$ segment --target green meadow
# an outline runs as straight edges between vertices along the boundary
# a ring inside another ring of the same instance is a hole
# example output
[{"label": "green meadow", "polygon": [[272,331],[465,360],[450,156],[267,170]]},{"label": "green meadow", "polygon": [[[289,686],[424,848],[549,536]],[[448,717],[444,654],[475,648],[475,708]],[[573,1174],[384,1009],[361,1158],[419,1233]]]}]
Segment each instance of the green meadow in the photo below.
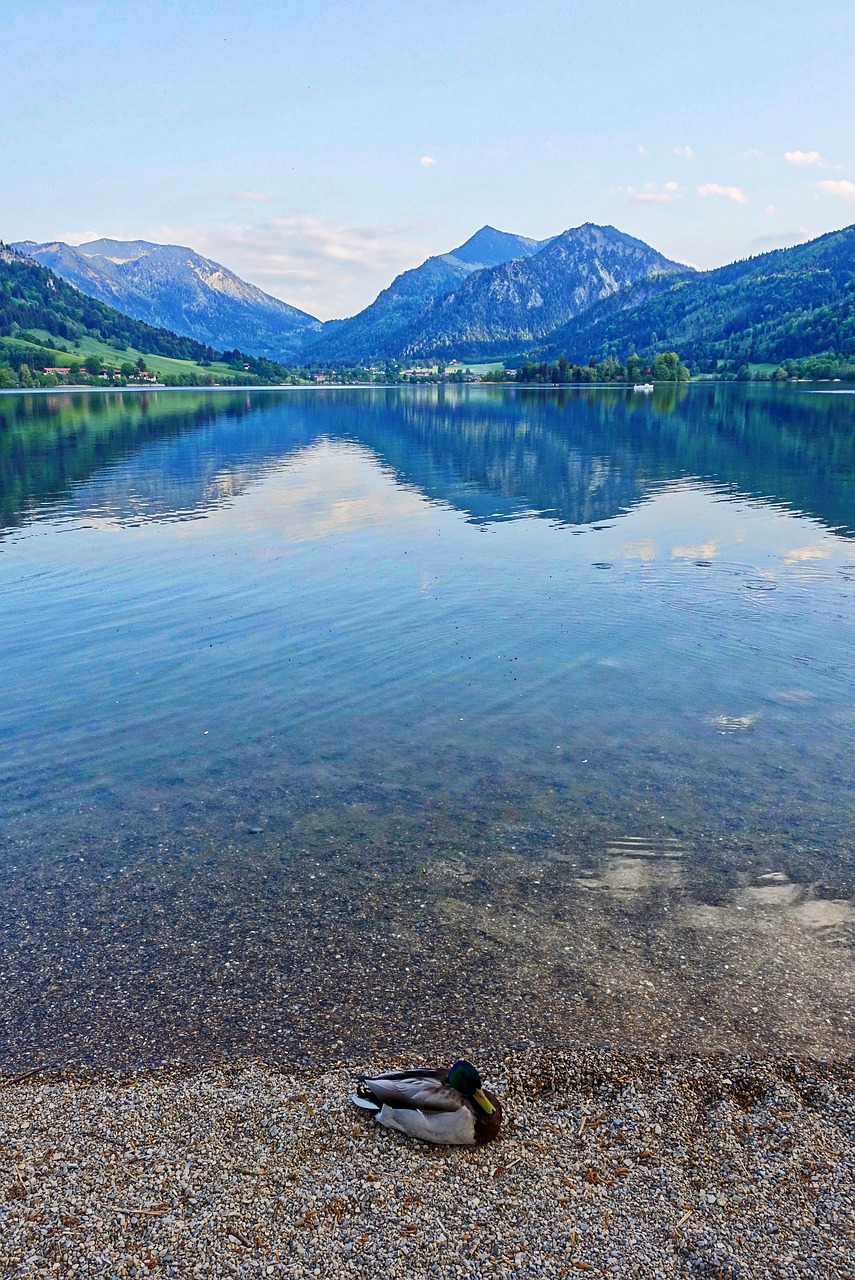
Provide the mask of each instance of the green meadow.
[{"label": "green meadow", "polygon": [[[234,370],[222,362],[213,362],[207,367],[197,363],[149,353],[133,347],[118,349],[95,337],[85,336],[73,342],[63,343],[65,349],[54,347],[55,337],[46,331],[30,330],[31,335],[44,340],[37,345],[17,338],[8,340],[17,348],[28,348],[40,357],[43,351],[47,351],[57,367],[67,367],[73,359],[82,362],[88,355],[95,355],[106,363],[118,367],[127,360],[134,364],[141,355],[145,361],[148,369],[163,376],[169,374],[183,374],[223,376],[234,374]],[[0,351],[7,342],[0,337]]]}]

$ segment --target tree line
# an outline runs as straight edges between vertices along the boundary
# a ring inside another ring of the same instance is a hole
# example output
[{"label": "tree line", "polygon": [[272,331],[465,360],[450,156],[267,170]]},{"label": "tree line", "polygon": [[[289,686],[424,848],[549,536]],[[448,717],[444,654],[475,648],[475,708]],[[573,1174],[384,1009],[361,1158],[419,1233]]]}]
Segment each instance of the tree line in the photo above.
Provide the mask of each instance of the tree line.
[{"label": "tree line", "polygon": [[[625,363],[610,355],[599,361],[592,356],[587,365],[571,363],[562,355],[557,361],[525,362],[515,373],[516,382],[560,385],[594,383],[627,383],[636,385],[647,382],[687,382],[691,373],[676,352],[660,352],[650,360],[643,359],[636,354],[629,355]],[[492,378],[488,373],[485,379],[502,381],[504,378]]]},{"label": "tree line", "polygon": [[717,378],[724,380],[763,382],[785,382],[795,379],[814,381],[824,381],[837,380],[849,382],[855,381],[855,357],[828,352],[800,359],[786,359],[775,369],[757,369],[743,363],[734,369],[735,361],[718,369]]}]

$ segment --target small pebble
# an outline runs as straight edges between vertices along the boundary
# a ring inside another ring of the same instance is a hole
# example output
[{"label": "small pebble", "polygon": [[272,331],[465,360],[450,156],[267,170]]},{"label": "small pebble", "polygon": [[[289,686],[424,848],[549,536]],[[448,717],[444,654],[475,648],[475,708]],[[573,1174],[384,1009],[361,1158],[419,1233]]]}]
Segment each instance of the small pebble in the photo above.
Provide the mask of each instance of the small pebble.
[{"label": "small pebble", "polygon": [[486,1081],[504,1100],[506,1120],[497,1142],[480,1149],[429,1147],[377,1126],[347,1103],[355,1068],[407,1067],[408,1060],[361,1062],[352,1068],[248,1062],[136,1074],[68,1071],[0,1084],[0,1276],[13,1280],[77,1275],[92,1280],[135,1280],[158,1275],[187,1280],[239,1277],[448,1280],[462,1276],[560,1280],[587,1273],[623,1280],[706,1277],[803,1280],[851,1275],[855,1221],[855,1111],[851,1063],[804,1058],[678,1057],[583,1048],[568,1051],[530,1050],[497,1058],[472,1050]]}]

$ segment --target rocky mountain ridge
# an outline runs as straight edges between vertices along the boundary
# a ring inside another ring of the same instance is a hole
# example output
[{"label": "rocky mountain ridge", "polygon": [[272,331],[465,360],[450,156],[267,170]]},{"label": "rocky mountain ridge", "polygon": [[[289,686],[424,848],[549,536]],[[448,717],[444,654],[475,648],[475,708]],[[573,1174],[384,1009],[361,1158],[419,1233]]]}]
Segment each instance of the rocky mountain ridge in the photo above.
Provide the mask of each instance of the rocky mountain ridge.
[{"label": "rocky mountain ridge", "polygon": [[[399,276],[359,315],[324,324],[251,286],[220,265],[183,247],[101,239],[75,249],[61,243],[2,246],[6,258],[21,251],[54,270],[54,282],[70,281],[84,294],[139,319],[191,336],[210,348],[275,353],[289,364],[359,364],[373,361],[422,362],[427,360],[566,356],[584,364],[591,355],[652,355],[666,347],[677,350],[695,371],[782,360],[828,351],[855,351],[855,226],[706,272],[695,272],[613,227],[584,223],[542,242],[485,227],[448,254],[437,255]],[[114,317],[106,327],[123,335],[130,322]],[[130,291],[136,299],[133,307],[120,299]],[[161,332],[159,343],[176,341]]]},{"label": "rocky mountain ridge", "polygon": [[324,330],[323,336],[310,346],[307,357],[319,361],[351,360],[366,361],[398,356],[401,346],[400,335],[434,299],[445,296],[469,275],[518,257],[527,257],[538,252],[548,241],[538,241],[484,226],[463,244],[446,254],[432,256],[419,266],[402,273],[368,306],[354,316]]},{"label": "rocky mountain ridge", "polygon": [[308,339],[321,333],[321,321],[251,285],[220,264],[184,246],[161,245],[150,242],[100,239],[75,247],[59,242],[40,244],[24,240],[12,246],[85,293],[135,319],[158,328],[167,328],[220,350],[238,347],[254,356],[287,361],[296,358]]},{"label": "rocky mountain ridge", "polygon": [[722,362],[735,367],[752,363],[776,363],[826,352],[855,352],[855,229],[853,225],[790,248],[778,249],[704,272],[651,278],[603,300],[572,318],[532,349],[538,358],[564,356],[575,360],[612,353],[651,355],[668,343],[695,371],[716,371]]},{"label": "rocky mountain ridge", "polygon": [[554,237],[529,256],[518,257],[483,270],[460,282],[452,291],[431,301],[399,337],[401,355],[408,357],[446,355],[494,357],[522,352],[606,297],[616,295],[640,281],[690,276],[692,269],[664,257],[648,245],[609,226],[586,223]]}]

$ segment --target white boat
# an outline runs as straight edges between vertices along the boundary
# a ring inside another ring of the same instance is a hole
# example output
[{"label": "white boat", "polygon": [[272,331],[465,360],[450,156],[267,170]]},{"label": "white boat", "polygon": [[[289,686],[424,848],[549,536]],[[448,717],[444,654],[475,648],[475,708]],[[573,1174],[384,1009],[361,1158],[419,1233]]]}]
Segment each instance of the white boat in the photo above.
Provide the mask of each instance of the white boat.
[{"label": "white boat", "polygon": [[635,384],[633,389],[637,392],[652,392],[655,388],[653,383],[645,383],[643,384]]}]

